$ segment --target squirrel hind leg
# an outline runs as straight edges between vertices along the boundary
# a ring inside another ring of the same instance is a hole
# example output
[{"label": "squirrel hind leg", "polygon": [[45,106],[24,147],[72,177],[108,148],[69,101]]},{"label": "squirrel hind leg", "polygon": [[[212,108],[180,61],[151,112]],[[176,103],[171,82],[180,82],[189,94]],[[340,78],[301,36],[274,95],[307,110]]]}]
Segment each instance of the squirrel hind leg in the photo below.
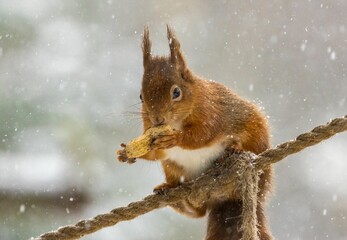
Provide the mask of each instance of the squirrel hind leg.
[{"label": "squirrel hind leg", "polygon": [[178,212],[192,218],[199,218],[205,216],[206,212],[206,206],[195,207],[187,200],[183,200],[179,202],[171,205],[169,206],[171,207]]}]

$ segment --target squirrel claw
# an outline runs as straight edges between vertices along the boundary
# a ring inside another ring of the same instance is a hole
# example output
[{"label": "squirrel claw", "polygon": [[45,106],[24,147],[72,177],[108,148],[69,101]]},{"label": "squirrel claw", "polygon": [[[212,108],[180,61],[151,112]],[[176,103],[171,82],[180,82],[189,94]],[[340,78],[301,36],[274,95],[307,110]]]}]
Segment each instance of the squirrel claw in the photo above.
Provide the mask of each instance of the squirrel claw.
[{"label": "squirrel claw", "polygon": [[174,130],[173,133],[160,135],[153,141],[152,146],[153,149],[168,149],[178,145],[178,144],[180,140],[180,136],[181,132],[177,130]]},{"label": "squirrel claw", "polygon": [[159,195],[166,195],[168,189],[154,189],[153,192],[154,194]]},{"label": "squirrel claw", "polygon": [[244,150],[237,148],[233,147],[229,147],[226,149],[229,154],[240,154],[244,152]]},{"label": "squirrel claw", "polygon": [[[118,159],[121,162],[125,162],[129,164],[132,164],[136,162],[136,158],[128,158],[126,155],[125,149],[122,149],[117,151]],[[126,144],[122,143],[119,145],[123,148],[125,148]]]},{"label": "squirrel claw", "polygon": [[173,188],[177,186],[174,186],[168,183],[164,183],[162,184],[161,184],[157,186],[153,189],[153,192],[158,195],[166,195],[166,194],[170,188]]}]

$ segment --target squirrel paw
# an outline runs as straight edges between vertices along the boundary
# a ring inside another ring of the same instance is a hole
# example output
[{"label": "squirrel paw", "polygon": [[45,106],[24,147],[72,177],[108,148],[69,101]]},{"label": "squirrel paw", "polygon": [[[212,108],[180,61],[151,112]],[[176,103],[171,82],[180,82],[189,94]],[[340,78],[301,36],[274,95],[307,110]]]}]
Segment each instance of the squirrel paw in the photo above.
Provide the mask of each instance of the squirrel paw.
[{"label": "squirrel paw", "polygon": [[225,149],[227,150],[226,151],[230,154],[240,154],[244,152],[245,151],[236,147],[229,147]]},{"label": "squirrel paw", "polygon": [[181,131],[175,130],[173,130],[173,132],[169,134],[162,134],[156,137],[151,146],[153,150],[162,149],[166,149],[171,148],[175,146],[177,146],[180,141],[181,133]]},{"label": "squirrel paw", "polygon": [[125,149],[126,145],[126,144],[123,143],[119,145],[124,149],[122,149],[117,151],[118,159],[121,162],[127,162],[128,164],[132,164],[136,162],[136,158],[128,158],[126,155]]},{"label": "squirrel paw", "polygon": [[155,194],[162,195],[166,195],[167,191],[171,188],[174,188],[178,185],[175,185],[167,183],[163,183],[159,185],[154,188],[153,191]]}]

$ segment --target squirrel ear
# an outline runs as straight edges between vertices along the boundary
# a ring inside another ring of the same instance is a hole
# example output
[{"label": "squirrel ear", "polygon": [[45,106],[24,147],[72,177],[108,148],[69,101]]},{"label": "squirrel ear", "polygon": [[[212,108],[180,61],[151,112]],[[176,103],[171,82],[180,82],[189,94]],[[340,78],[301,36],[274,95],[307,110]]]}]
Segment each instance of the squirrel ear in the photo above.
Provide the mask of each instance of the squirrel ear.
[{"label": "squirrel ear", "polygon": [[151,42],[149,36],[149,30],[147,26],[145,26],[143,35],[142,46],[141,44],[143,55],[143,65],[145,69],[146,67],[151,60]]},{"label": "squirrel ear", "polygon": [[167,26],[167,36],[169,41],[170,53],[170,59],[171,61],[179,71],[184,72],[186,69],[187,68],[185,58],[181,50],[179,41],[178,40],[175,34],[173,29],[168,25]]}]

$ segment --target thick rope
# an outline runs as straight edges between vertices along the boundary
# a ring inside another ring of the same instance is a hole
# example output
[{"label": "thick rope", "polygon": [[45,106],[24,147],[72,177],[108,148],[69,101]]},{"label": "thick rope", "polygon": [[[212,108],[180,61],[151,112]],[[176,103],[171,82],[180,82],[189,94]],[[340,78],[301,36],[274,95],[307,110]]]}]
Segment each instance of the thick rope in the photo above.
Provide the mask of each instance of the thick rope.
[{"label": "thick rope", "polygon": [[242,201],[242,223],[240,231],[242,231],[242,240],[259,240],[257,225],[258,221],[257,220],[257,213],[256,213],[258,201],[258,187],[259,175],[260,171],[255,169],[255,168],[251,161],[240,161],[240,178],[239,182],[241,191]]},{"label": "thick rope", "polygon": [[331,137],[340,132],[346,131],[347,127],[347,114],[344,117],[331,120],[329,123],[315,127],[314,129],[309,132],[304,133],[299,135],[295,140],[289,141],[276,146],[275,148],[267,150],[262,153],[256,158],[254,162],[257,169],[262,169],[266,166],[277,162],[281,160],[289,155],[296,153],[308,147],[316,144]]},{"label": "thick rope", "polygon": [[[82,220],[75,224],[63,227],[35,238],[30,239],[35,240],[76,239],[83,236],[97,231],[105,227],[112,226],[122,221],[128,221],[153,210],[167,206],[179,202],[182,198],[187,198],[196,204],[223,196],[228,197],[229,194],[227,189],[235,189],[239,190],[246,205],[243,209],[243,222],[242,229],[245,235],[242,240],[257,240],[257,232],[254,197],[258,190],[256,189],[258,176],[258,171],[269,165],[277,162],[289,155],[300,151],[305,148],[316,144],[331,137],[336,134],[347,130],[347,116],[335,119],[324,125],[318,126],[311,131],[300,135],[294,140],[279,145],[272,149],[270,149],[257,156],[251,153],[231,154],[227,152],[215,162],[214,166],[201,176],[195,180],[190,182],[184,183],[177,188],[168,190],[165,195],[150,195],[140,201],[131,203],[126,207],[117,208],[108,213],[98,215],[92,219]],[[245,187],[242,183],[250,181],[252,183]],[[244,229],[251,229],[247,234]],[[239,166],[241,161],[245,166]],[[248,225],[245,219],[250,219]],[[241,167],[244,171],[239,173]]]}]

